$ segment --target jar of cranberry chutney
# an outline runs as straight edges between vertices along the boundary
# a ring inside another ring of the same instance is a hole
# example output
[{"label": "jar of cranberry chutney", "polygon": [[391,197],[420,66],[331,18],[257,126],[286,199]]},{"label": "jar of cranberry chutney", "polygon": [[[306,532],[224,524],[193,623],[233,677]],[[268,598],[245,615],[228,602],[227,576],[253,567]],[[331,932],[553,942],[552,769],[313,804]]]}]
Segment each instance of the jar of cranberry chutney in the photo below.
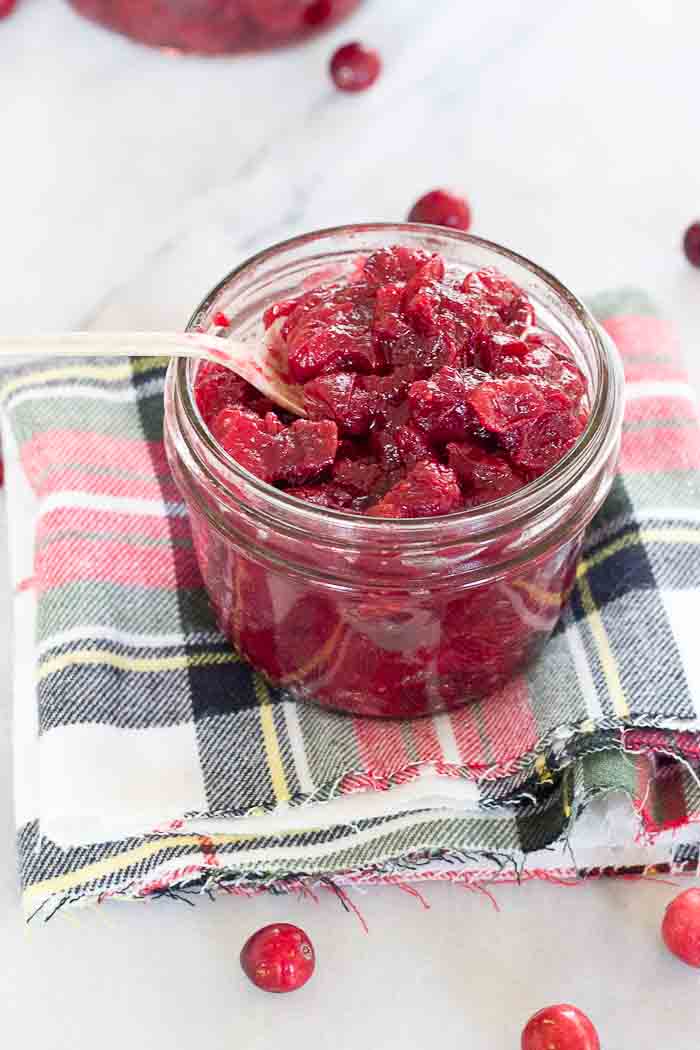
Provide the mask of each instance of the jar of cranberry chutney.
[{"label": "jar of cranberry chutney", "polygon": [[221,54],[268,49],[298,42],[323,29],[333,26],[357,7],[361,0],[68,0],[77,11],[98,23],[148,45],[201,54]]},{"label": "jar of cranberry chutney", "polygon": [[371,254],[390,246],[426,257],[438,252],[446,264],[445,280],[492,268],[522,289],[536,313],[538,332],[547,331],[576,363],[575,373],[587,387],[587,410],[579,422],[580,435],[560,459],[533,480],[461,505],[455,512],[423,517],[393,517],[394,511],[367,513],[310,502],[257,478],[225,451],[205,424],[194,394],[198,363],[172,359],[166,381],[165,440],[172,471],[187,506],[200,570],[221,626],[237,650],[274,685],[284,687],[295,697],[356,714],[403,718],[437,712],[483,698],[504,685],[536,657],[554,627],[574,583],[585,528],[600,507],[612,483],[620,444],[624,382],[617,352],[581,303],[551,275],[507,249],[458,232],[430,226],[374,224],[343,227],[300,236],[256,255],[225,277],[196,310],[188,327],[207,331],[222,310],[231,323],[227,331],[242,339],[263,339],[263,312],[309,289],[353,281]]}]

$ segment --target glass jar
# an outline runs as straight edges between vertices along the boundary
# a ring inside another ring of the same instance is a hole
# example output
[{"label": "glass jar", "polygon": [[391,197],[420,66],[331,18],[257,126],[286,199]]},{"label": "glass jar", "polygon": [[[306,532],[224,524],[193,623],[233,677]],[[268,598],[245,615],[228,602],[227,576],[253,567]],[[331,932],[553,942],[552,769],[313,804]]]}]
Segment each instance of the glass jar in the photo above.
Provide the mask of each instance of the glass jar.
[{"label": "glass jar", "polygon": [[68,0],[75,9],[92,20],[145,44],[190,52],[217,54],[268,49],[299,41],[322,29],[329,28],[357,7],[361,0]]},{"label": "glass jar", "polygon": [[255,255],[227,276],[193,313],[189,328],[208,329],[216,312],[225,311],[237,338],[261,339],[264,308],[309,286],[351,272],[359,257],[394,243],[441,253],[448,266],[463,272],[493,265],[527,290],[541,321],[571,346],[590,384],[590,422],[574,448],[542,477],[501,500],[442,517],[395,520],[324,509],[285,494],[251,475],[224,452],[205,427],[192,395],[197,362],[172,360],[166,382],[165,441],[171,467],[189,512],[199,565],[220,624],[238,651],[275,684],[304,699],[357,714],[408,717],[443,710],[481,698],[502,686],[536,656],[556,623],[574,582],[585,528],[602,503],[611,485],[619,449],[623,403],[623,379],[617,353],[581,303],[547,272],[502,247],[457,232],[430,226],[373,224],[310,233]]}]

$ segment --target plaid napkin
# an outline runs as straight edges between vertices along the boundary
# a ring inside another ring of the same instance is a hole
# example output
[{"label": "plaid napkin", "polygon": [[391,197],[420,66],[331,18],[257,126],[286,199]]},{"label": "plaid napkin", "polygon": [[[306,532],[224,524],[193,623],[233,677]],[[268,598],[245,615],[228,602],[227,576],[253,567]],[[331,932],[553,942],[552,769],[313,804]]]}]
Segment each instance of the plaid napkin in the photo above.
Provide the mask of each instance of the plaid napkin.
[{"label": "plaid napkin", "polygon": [[26,912],[48,917],[64,904],[220,889],[241,893],[352,884],[427,878],[475,881],[535,877],[559,878],[663,864],[684,868],[697,865],[700,809],[700,652],[694,627],[700,584],[700,441],[694,394],[683,371],[672,330],[636,292],[599,300],[595,309],[623,354],[628,386],[621,469],[609,499],[592,526],[571,602],[539,663],[496,696],[455,712],[404,723],[341,716],[294,700],[270,686],[234,654],[214,623],[193,553],[186,510],[170,476],[161,443],[164,361],[141,359],[30,364],[6,374],[0,390],[15,609],[16,802],[21,879]]}]

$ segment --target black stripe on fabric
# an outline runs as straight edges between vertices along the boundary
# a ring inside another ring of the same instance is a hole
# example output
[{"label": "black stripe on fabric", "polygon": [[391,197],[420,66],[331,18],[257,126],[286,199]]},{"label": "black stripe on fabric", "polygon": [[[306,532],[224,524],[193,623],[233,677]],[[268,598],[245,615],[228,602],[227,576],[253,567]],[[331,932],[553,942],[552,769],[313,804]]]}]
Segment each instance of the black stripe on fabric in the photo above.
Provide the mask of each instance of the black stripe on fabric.
[{"label": "black stripe on fabric", "polygon": [[200,762],[209,810],[213,812],[243,811],[260,805],[261,800],[274,798],[259,712],[256,705],[196,719],[196,730]]},{"label": "black stripe on fabric", "polygon": [[79,664],[69,666],[42,679],[38,686],[39,730],[41,734],[55,727],[77,724],[101,724],[114,727],[138,729],[161,728],[192,721],[192,705],[189,675],[187,668],[168,672],[130,672],[111,667]]},{"label": "black stripe on fabric", "polygon": [[568,819],[565,814],[562,799],[561,777],[555,785],[552,795],[545,805],[538,806],[523,814],[519,814],[515,817],[518,837],[522,851],[528,853],[544,849],[553,844],[562,836],[567,826]]},{"label": "black stripe on fabric", "polygon": [[191,689],[193,718],[197,724],[205,719],[257,707],[259,702],[255,693],[253,671],[245,662],[230,664],[189,667],[189,677]]}]

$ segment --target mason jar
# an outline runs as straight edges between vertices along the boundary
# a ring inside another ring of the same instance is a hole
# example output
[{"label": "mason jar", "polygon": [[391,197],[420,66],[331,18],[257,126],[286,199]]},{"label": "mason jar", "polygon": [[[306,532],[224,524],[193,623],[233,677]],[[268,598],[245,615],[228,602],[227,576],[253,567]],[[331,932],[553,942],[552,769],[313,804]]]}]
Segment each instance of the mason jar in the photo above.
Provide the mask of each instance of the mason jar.
[{"label": "mason jar", "polygon": [[334,25],[359,5],[360,0],[68,0],[76,10],[96,22],[145,44],[188,52],[216,54],[263,50],[293,43]]},{"label": "mason jar", "polygon": [[619,450],[623,404],[623,374],[616,350],[578,299],[542,268],[504,248],[455,231],[423,225],[370,224],[314,232],[265,250],[240,265],[210,292],[191,317],[189,329],[208,330],[219,310],[230,318],[229,332],[239,339],[263,339],[262,314],[267,307],[313,285],[356,272],[358,260],[379,248],[397,244],[439,253],[453,272],[495,267],[527,291],[541,323],[556,333],[572,350],[589,383],[590,419],[576,445],[544,475],[505,498],[437,518],[385,519],[317,507],[253,477],[218,445],[202,420],[192,393],[198,362],[172,359],[166,381],[165,437],[170,466],[188,509],[201,574],[222,628],[240,654],[273,683],[301,699],[365,716],[412,717],[451,708],[490,695],[535,659],[553,629],[575,581],[584,533],[611,486]]}]

